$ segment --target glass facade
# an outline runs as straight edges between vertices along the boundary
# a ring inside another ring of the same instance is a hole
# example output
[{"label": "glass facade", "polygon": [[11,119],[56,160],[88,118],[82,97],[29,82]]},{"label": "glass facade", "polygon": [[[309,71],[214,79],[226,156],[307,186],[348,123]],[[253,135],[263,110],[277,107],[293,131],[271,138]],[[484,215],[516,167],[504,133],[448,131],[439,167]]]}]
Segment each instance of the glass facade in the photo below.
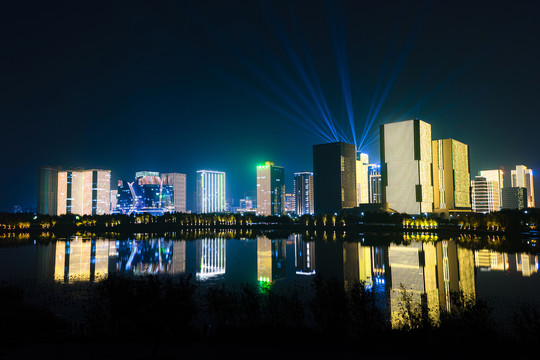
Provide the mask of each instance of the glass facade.
[{"label": "glass facade", "polygon": [[295,210],[296,214],[300,216],[306,214],[314,214],[314,204],[313,181],[313,172],[300,172],[298,173],[294,173],[294,186],[295,206]]},{"label": "glass facade", "polygon": [[285,193],[284,168],[280,166],[276,166],[273,162],[266,162],[265,165],[257,166],[257,215],[280,215],[285,214]]},{"label": "glass facade", "polygon": [[196,187],[197,185],[197,213],[217,213],[226,211],[226,191],[225,172],[209,170],[199,170],[197,173]]}]

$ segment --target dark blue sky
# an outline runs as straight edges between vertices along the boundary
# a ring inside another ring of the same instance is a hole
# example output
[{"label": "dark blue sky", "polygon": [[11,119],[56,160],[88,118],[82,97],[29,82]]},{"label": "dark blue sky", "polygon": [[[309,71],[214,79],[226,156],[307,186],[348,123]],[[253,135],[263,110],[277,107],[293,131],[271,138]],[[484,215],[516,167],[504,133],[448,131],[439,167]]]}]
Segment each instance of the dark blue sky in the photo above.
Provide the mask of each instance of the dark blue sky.
[{"label": "dark blue sky", "polygon": [[229,196],[236,202],[247,192],[256,190],[255,166],[269,159],[285,167],[288,190],[292,185],[292,172],[312,170],[312,146],[332,136],[325,117],[350,140],[354,137],[358,143],[365,133],[365,150],[375,162],[379,160],[378,125],[417,117],[432,124],[433,139],[452,137],[469,145],[472,177],[481,169],[503,168],[508,171],[518,163],[540,170],[537,104],[540,97],[538,2],[444,2],[278,1],[195,1],[15,2],[0,7],[0,108],[3,175],[0,181],[0,211],[11,211],[14,205],[35,208],[37,200],[37,176],[39,165],[112,169],[113,179],[132,179],[136,171],[185,172],[188,176],[188,200],[193,199],[195,170],[210,169],[227,171]]}]

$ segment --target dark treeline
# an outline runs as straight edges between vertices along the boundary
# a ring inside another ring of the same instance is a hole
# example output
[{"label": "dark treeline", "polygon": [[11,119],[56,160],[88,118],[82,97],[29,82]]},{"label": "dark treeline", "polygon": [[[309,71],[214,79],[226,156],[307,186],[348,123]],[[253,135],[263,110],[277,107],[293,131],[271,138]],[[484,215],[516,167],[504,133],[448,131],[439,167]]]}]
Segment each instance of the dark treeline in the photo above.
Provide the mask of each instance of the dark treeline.
[{"label": "dark treeline", "polygon": [[44,307],[27,302],[23,291],[15,287],[0,287],[1,316],[3,329],[10,329],[3,337],[4,343],[17,346],[29,343],[83,341],[116,342],[135,341],[150,344],[168,342],[186,343],[192,341],[214,342],[240,342],[246,346],[252,341],[282,341],[293,340],[299,346],[317,346],[323,344],[346,346],[381,346],[384,353],[440,350],[461,352],[471,346],[484,349],[486,345],[497,344],[496,350],[503,344],[530,345],[540,336],[540,313],[524,304],[514,315],[513,323],[506,327],[495,323],[490,307],[483,300],[456,293],[452,295],[451,311],[444,310],[435,318],[406,291],[402,291],[399,307],[389,310],[373,292],[361,283],[355,283],[346,291],[341,282],[316,276],[311,285],[282,289],[266,284],[229,287],[222,285],[202,287],[189,277],[165,278],[148,276],[137,278],[110,276],[99,283],[85,283],[90,289],[88,299],[67,294],[71,302],[83,309],[83,315],[79,320],[53,313]]},{"label": "dark treeline", "polygon": [[306,230],[313,229],[352,230],[373,226],[390,229],[404,229],[496,233],[516,233],[534,230],[540,221],[540,210],[535,208],[523,210],[507,210],[486,214],[467,212],[454,214],[448,218],[429,214],[421,216],[413,216],[405,214],[382,212],[363,212],[359,214],[352,212],[326,215],[280,216],[260,216],[253,214],[223,213],[213,214],[169,213],[159,216],[148,214],[137,214],[125,215],[121,214],[101,215],[63,215],[59,216],[37,215],[30,213],[0,213],[0,231],[20,231],[27,232],[92,230],[101,232],[105,231],[126,232],[174,231],[178,229],[209,228],[234,229],[244,228],[259,229],[264,228]]}]

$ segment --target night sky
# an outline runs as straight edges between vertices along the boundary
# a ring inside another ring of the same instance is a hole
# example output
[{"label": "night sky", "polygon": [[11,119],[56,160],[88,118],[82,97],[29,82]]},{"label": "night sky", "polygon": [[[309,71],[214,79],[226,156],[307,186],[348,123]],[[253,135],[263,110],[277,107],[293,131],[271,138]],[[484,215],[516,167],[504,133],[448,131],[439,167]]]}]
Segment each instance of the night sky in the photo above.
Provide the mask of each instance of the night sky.
[{"label": "night sky", "polygon": [[12,211],[14,205],[35,209],[37,202],[38,168],[43,165],[111,169],[113,188],[117,179],[132,180],[136,171],[182,172],[188,174],[188,209],[192,209],[196,169],[224,170],[227,174],[228,195],[236,206],[240,197],[256,194],[256,166],[269,159],[285,167],[287,192],[291,192],[293,172],[312,170],[312,145],[337,139],[357,143],[373,162],[379,162],[379,124],[418,118],[432,124],[433,139],[453,138],[469,145],[472,177],[481,169],[504,168],[508,174],[518,164],[540,171],[539,70],[540,2],[500,2],[352,1],[231,1],[198,0],[192,1],[143,1],[109,2],[13,1],[0,7],[0,141],[3,170],[0,182],[0,211]]}]

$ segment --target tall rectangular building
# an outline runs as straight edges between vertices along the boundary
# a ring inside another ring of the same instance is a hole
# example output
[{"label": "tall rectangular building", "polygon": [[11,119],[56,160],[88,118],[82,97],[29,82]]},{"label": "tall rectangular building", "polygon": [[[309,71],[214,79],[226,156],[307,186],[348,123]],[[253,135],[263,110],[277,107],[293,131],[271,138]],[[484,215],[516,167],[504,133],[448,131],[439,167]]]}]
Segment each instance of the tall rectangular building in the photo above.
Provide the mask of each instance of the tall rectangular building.
[{"label": "tall rectangular building", "polygon": [[356,207],[357,205],[356,157],[356,145],[342,142],[336,142],[334,143],[319,144],[313,146],[314,206],[315,204],[315,214],[324,214],[337,213],[343,209]]},{"label": "tall rectangular building", "polygon": [[468,145],[462,143],[454,139],[432,140],[433,168],[433,191],[434,189],[433,201],[435,210],[454,210],[458,209],[465,210],[471,208],[470,197],[470,179],[469,154]]},{"label": "tall rectangular building", "polygon": [[111,170],[91,169],[88,170],[78,169],[76,170],[67,170],[58,172],[57,215],[69,214],[86,215],[101,215],[110,213],[110,186]]},{"label": "tall rectangular building", "polygon": [[380,164],[370,164],[368,167],[368,173],[369,195],[369,204],[373,204],[377,203],[378,204],[382,203],[382,190],[381,177]]},{"label": "tall rectangular building", "polygon": [[357,152],[356,173],[357,195],[357,204],[365,204],[369,203],[369,178],[368,174],[369,164],[369,159],[368,154]]},{"label": "tall rectangular building", "polygon": [[62,169],[59,167],[53,167],[45,166],[39,168],[39,177],[38,200],[38,212],[39,214],[55,216],[57,213],[58,179],[58,172]]},{"label": "tall rectangular building", "polygon": [[417,214],[433,211],[432,153],[431,125],[421,120],[409,120],[381,125],[380,130],[381,162],[381,170],[383,202],[390,209],[400,213]]},{"label": "tall rectangular building", "polygon": [[197,187],[197,209],[198,213],[217,213],[226,211],[226,191],[225,172],[209,170],[199,170],[197,173],[197,179],[196,183]]},{"label": "tall rectangular building", "polygon": [[491,188],[489,190],[492,194],[493,209],[489,211],[499,211],[502,206],[502,189],[504,186],[504,177],[503,179],[504,172],[499,169],[494,170],[483,170],[479,171],[479,176],[485,178]]},{"label": "tall rectangular building", "polygon": [[186,213],[186,174],[178,173],[164,173],[160,175],[165,183],[171,184],[173,188],[174,206],[174,211],[179,212]]},{"label": "tall rectangular building", "polygon": [[511,170],[511,187],[523,187],[527,189],[527,207],[531,208],[535,208],[535,202],[533,176],[533,170],[528,168],[523,165],[517,165],[515,170]]},{"label": "tall rectangular building", "polygon": [[266,216],[271,215],[281,215],[285,213],[285,193],[284,170],[283,166],[276,166],[272,161],[266,161],[265,165],[257,166],[257,214]]},{"label": "tall rectangular building", "polygon": [[493,194],[493,210],[490,211],[499,211],[502,206],[502,189],[504,186],[504,172],[499,169],[494,170],[479,170],[478,175],[483,177],[490,182],[493,188],[491,191]]},{"label": "tall rectangular building", "polygon": [[501,210],[500,209],[500,194],[498,186],[498,181],[494,181],[483,176],[476,176],[471,182],[471,193],[472,211],[480,213],[487,213]]},{"label": "tall rectangular building", "polygon": [[313,172],[299,172],[294,174],[294,184],[295,206],[295,211],[297,215],[314,214],[314,204],[313,181]]},{"label": "tall rectangular building", "polygon": [[502,198],[503,196],[502,205],[502,209],[516,209],[520,210],[526,208],[527,208],[527,201],[528,197],[527,192],[527,188],[523,187],[508,187],[502,189]]}]

